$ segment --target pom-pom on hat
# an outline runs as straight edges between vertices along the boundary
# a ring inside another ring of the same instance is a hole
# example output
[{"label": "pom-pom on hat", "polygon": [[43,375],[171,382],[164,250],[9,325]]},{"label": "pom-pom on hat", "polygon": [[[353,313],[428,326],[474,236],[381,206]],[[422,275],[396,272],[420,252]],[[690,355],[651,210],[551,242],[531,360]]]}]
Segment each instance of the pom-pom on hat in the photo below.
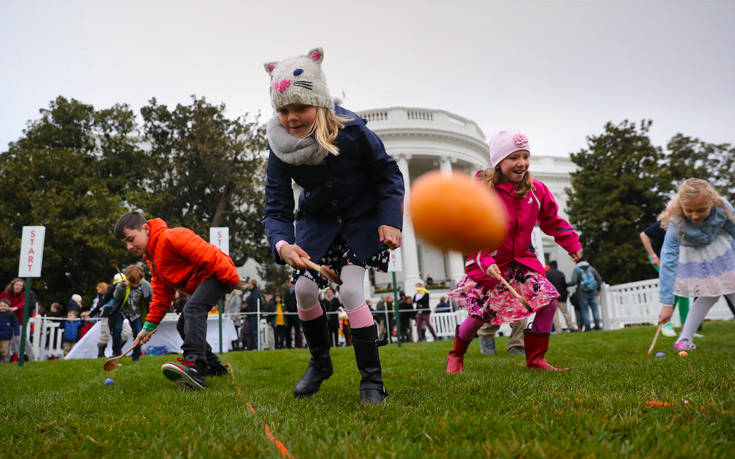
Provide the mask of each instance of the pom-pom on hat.
[{"label": "pom-pom on hat", "polygon": [[500,162],[514,152],[522,150],[530,151],[530,146],[527,137],[518,130],[502,130],[490,139],[490,154],[492,166],[497,167]]},{"label": "pom-pom on hat", "polygon": [[263,65],[271,77],[270,88],[272,107],[277,110],[284,106],[291,104],[301,104],[327,108],[334,112],[334,102],[329,92],[321,65],[324,55],[323,48],[314,48],[305,55],[289,58],[276,62],[270,62]]}]

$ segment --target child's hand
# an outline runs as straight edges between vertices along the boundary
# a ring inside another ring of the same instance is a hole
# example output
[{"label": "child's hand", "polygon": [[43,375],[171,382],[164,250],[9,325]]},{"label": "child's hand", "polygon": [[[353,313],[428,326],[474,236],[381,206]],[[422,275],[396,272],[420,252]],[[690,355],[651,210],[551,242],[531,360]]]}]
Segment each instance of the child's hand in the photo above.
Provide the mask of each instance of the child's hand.
[{"label": "child's hand", "polygon": [[502,274],[497,264],[493,262],[488,268],[486,272],[487,275],[492,277],[499,281],[502,279]]},{"label": "child's hand", "polygon": [[247,284],[247,280],[245,279],[240,278],[236,284],[234,288],[236,289],[243,290],[246,288]]},{"label": "child's hand", "polygon": [[397,228],[387,225],[380,225],[378,229],[379,237],[380,241],[385,243],[390,249],[395,249],[401,246],[401,231]]},{"label": "child's hand", "polygon": [[582,251],[581,249],[576,252],[571,254],[570,254],[572,258],[575,262],[579,262],[581,260],[582,256]]},{"label": "child's hand", "polygon": [[666,323],[670,321],[673,311],[673,305],[669,304],[663,304],[659,315],[659,319],[658,324],[661,325]]},{"label": "child's hand", "polygon": [[295,268],[308,268],[301,259],[301,257],[310,258],[308,254],[299,246],[295,244],[284,244],[281,248],[279,254],[280,256],[286,263]]},{"label": "child's hand", "polygon": [[141,330],[135,339],[132,346],[133,347],[147,343],[151,338],[151,336],[153,332],[150,332],[145,330]]}]

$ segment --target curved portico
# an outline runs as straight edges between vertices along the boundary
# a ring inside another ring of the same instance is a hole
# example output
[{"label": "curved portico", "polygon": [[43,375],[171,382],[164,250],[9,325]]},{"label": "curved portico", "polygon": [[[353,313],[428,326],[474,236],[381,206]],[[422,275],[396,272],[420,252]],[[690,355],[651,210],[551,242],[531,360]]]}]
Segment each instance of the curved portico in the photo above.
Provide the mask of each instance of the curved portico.
[{"label": "curved portico", "polygon": [[[395,158],[403,175],[406,188],[403,229],[402,259],[403,269],[397,276],[408,295],[414,293],[416,282],[431,276],[436,282],[445,281],[450,285],[460,279],[465,269],[461,253],[440,250],[416,238],[407,208],[411,183],[418,177],[432,170],[438,169],[447,174],[456,171],[471,174],[489,164],[489,152],[484,133],[473,121],[443,110],[405,107],[392,107],[361,111],[360,115],[368,121],[368,127],[380,136],[388,153]],[[390,285],[391,275],[375,272],[374,284],[378,287]]]}]

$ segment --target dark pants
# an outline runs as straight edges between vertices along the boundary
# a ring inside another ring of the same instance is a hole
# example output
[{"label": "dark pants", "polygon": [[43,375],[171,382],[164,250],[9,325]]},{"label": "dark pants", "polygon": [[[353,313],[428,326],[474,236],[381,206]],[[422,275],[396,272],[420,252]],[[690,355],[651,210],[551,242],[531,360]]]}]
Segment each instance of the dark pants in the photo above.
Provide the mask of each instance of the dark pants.
[{"label": "dark pants", "polygon": [[[131,331],[132,329],[132,336],[133,341],[135,339],[142,329],[142,319],[139,317],[130,321]],[[140,358],[142,345],[138,345],[133,349],[132,354],[132,360],[137,362]]]},{"label": "dark pants", "polygon": [[331,328],[330,326],[329,330],[329,334],[331,346],[335,347],[338,346],[339,342],[339,328]]},{"label": "dark pants", "polygon": [[[122,354],[122,338],[121,336],[124,319],[125,319],[122,313],[117,313],[109,318],[108,321],[110,332],[112,339],[112,348],[113,356],[118,356]],[[137,335],[133,335],[134,339]]]},{"label": "dark pants", "polygon": [[276,337],[275,338],[275,345],[276,349],[281,349],[285,348],[286,342],[286,331],[287,329],[285,325],[276,325],[275,330]]},{"label": "dark pants", "polygon": [[258,318],[257,314],[252,315],[247,315],[247,325],[246,344],[248,350],[257,350],[258,346]]},{"label": "dark pants", "polygon": [[205,361],[208,356],[213,354],[210,346],[206,340],[208,311],[221,300],[230,289],[213,276],[202,281],[185,304],[177,322],[177,329],[183,340],[182,348],[184,357],[195,356],[197,360]]},{"label": "dark pants", "polygon": [[298,315],[286,315],[286,344],[288,348],[292,348],[292,340],[291,335],[293,330],[294,337],[295,347],[300,348],[302,347],[302,342],[300,322]]}]

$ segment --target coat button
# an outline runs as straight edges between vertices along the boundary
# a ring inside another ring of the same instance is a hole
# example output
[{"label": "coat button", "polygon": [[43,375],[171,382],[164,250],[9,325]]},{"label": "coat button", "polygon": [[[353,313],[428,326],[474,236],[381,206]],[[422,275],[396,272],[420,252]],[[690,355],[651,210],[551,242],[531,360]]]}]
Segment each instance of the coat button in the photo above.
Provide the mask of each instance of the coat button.
[{"label": "coat button", "polygon": [[340,223],[342,223],[342,217],[340,216],[337,217],[337,222]]},{"label": "coat button", "polygon": [[331,188],[333,187],[333,181],[330,180],[325,183],[326,187]]},{"label": "coat button", "polygon": [[331,202],[332,206],[337,206],[338,202],[337,200],[332,200]]}]

